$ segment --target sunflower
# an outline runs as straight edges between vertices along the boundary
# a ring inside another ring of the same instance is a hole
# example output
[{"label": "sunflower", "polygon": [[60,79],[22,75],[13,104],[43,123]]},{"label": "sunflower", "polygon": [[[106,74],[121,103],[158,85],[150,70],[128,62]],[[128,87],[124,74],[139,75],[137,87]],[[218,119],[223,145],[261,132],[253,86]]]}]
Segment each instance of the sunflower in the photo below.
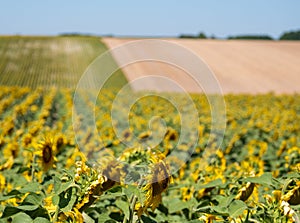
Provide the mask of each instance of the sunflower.
[{"label": "sunflower", "polygon": [[17,142],[12,141],[8,143],[8,144],[3,151],[3,154],[5,158],[10,159],[8,158],[13,157],[14,160],[18,155],[19,153],[19,146]]},{"label": "sunflower", "polygon": [[181,190],[182,194],[182,198],[184,201],[188,201],[189,200],[193,197],[194,191],[194,187],[182,187]]},{"label": "sunflower", "polygon": [[222,222],[225,220],[220,217],[213,215],[209,214],[205,214],[198,219],[201,220],[205,222],[206,223],[221,222]]},{"label": "sunflower", "polygon": [[121,165],[121,163],[115,160],[113,160],[102,170],[102,174],[104,179],[104,181],[101,186],[102,186],[102,190],[104,191],[108,190],[121,182],[124,177],[124,174],[123,165]]},{"label": "sunflower", "polygon": [[125,141],[130,141],[132,137],[132,131],[128,129],[129,130],[125,130],[122,134],[122,139]]},{"label": "sunflower", "polygon": [[282,200],[287,202],[291,205],[299,205],[300,203],[300,181],[297,182],[293,180],[291,180],[288,185],[287,188],[291,187],[291,189],[286,191],[288,192],[282,196]]},{"label": "sunflower", "polygon": [[55,166],[54,164],[56,160],[55,155],[55,151],[54,147],[53,138],[51,137],[45,137],[45,139],[39,142],[38,146],[38,150],[37,155],[39,156],[41,165],[42,165],[44,171],[47,172],[47,171]]},{"label": "sunflower", "polygon": [[[135,212],[136,210],[139,217],[143,212],[147,213],[147,209],[150,208],[153,210],[161,203],[162,199],[162,194],[168,187],[171,181],[171,177],[168,165],[164,161],[165,157],[164,154],[157,150],[149,148],[145,149],[145,150],[140,147],[136,148],[127,148],[119,158],[119,161],[123,162],[139,169],[140,179],[138,184],[143,187],[142,190],[145,195],[145,199],[143,203],[137,202],[135,205]],[[129,175],[135,171],[126,173]],[[142,182],[145,182],[144,186],[142,186]],[[137,182],[135,179],[134,181],[136,184]]]},{"label": "sunflower", "polygon": [[165,163],[161,160],[155,164],[154,165],[153,169],[153,173],[150,178],[150,182],[144,186],[143,190],[146,191],[146,199],[143,206],[143,210],[146,211],[147,208],[151,208],[152,211],[154,211],[162,201],[162,194],[168,187],[170,183],[171,177],[169,171],[169,169]]},{"label": "sunflower", "polygon": [[60,151],[62,147],[68,143],[68,141],[65,135],[61,133],[60,133],[55,137],[54,142],[54,144],[56,148],[57,151]]},{"label": "sunflower", "polygon": [[235,199],[245,201],[250,197],[254,190],[255,186],[255,184],[250,182],[249,181],[246,185],[241,188],[235,198]]},{"label": "sunflower", "polygon": [[24,135],[22,139],[22,146],[26,148],[28,148],[28,147],[32,142],[32,138],[33,138],[31,134],[29,133],[28,133]]},{"label": "sunflower", "polygon": [[165,135],[165,139],[168,141],[176,141],[178,139],[178,135],[177,131],[169,127],[166,132]]}]

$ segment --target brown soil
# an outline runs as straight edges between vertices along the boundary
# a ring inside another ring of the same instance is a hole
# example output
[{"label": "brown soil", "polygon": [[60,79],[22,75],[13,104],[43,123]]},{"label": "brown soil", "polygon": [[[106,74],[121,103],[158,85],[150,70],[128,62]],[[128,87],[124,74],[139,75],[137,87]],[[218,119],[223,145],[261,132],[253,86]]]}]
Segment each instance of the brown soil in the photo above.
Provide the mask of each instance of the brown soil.
[{"label": "brown soil", "polygon": [[[269,92],[282,93],[289,93],[300,92],[300,41],[257,41],[235,40],[205,40],[183,39],[164,39],[179,44],[189,49],[198,55],[202,60],[206,62],[215,75],[221,87],[223,93],[265,93]],[[167,84],[155,78],[147,78],[144,82],[134,83],[133,80],[150,75],[162,75],[175,81],[185,89],[190,92],[197,92],[201,91],[194,81],[182,70],[167,64],[155,62],[139,62],[124,67],[123,70],[129,82],[132,82],[132,89],[139,90],[174,91],[179,90],[172,84]],[[127,57],[127,58],[140,53],[146,54],[152,50],[146,46],[120,55],[112,54],[118,63],[122,58]],[[103,38],[103,42],[111,49],[117,46],[138,39]]]}]

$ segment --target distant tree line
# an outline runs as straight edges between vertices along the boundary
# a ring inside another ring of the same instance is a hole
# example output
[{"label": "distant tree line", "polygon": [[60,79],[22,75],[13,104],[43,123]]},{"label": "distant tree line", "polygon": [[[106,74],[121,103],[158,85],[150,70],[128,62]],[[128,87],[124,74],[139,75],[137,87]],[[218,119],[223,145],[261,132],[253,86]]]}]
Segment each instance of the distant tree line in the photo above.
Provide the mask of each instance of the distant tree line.
[{"label": "distant tree line", "polygon": [[280,38],[280,40],[300,40],[300,30],[298,31],[293,31],[284,33]]},{"label": "distant tree line", "polygon": [[78,36],[76,37],[80,36],[85,37],[89,37],[94,36],[92,34],[88,34],[73,32],[69,32],[71,33],[62,33],[58,35],[60,36],[65,37],[69,37]]},{"label": "distant tree line", "polygon": [[229,36],[228,39],[238,39],[253,40],[273,40],[273,38],[267,35],[242,35],[238,36]]},{"label": "distant tree line", "polygon": [[196,38],[199,39],[197,38],[202,39],[207,39],[207,36],[202,32],[201,31],[198,35],[184,34],[180,35],[179,38]]},{"label": "distant tree line", "polygon": [[[59,34],[59,36],[64,37],[97,37],[98,35],[91,34],[87,33],[71,32],[67,33],[63,33]],[[106,35],[102,35],[100,36],[107,37],[113,37],[113,35],[112,34],[108,34]]]},{"label": "distant tree line", "polygon": [[[226,39],[233,39],[250,40],[274,40],[271,36],[267,35],[240,35],[236,36],[230,36]],[[279,40],[300,40],[300,30],[298,31],[292,31],[283,33],[280,37]],[[214,39],[216,38],[214,35],[208,38],[204,32],[201,32],[197,35],[186,34],[182,34],[178,37],[180,38],[184,38],[201,39]]]}]

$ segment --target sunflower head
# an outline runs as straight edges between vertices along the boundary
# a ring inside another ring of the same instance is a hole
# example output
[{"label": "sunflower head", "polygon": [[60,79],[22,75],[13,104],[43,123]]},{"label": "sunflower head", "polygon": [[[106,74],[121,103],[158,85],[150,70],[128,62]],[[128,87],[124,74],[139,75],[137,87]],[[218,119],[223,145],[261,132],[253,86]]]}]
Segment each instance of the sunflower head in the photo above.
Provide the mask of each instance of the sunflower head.
[{"label": "sunflower head", "polygon": [[292,180],[291,180],[286,187],[286,193],[281,197],[283,201],[285,201],[289,203],[291,205],[299,205],[300,203],[300,181]]},{"label": "sunflower head", "polygon": [[241,188],[235,198],[235,199],[245,201],[250,197],[253,192],[253,191],[255,187],[255,183],[248,182],[246,185]]},{"label": "sunflower head", "polygon": [[27,133],[27,134],[23,136],[22,141],[22,143],[23,147],[27,148],[32,142],[32,135],[29,133]]},{"label": "sunflower head", "polygon": [[161,195],[168,187],[170,183],[170,175],[169,170],[165,163],[162,161],[157,162],[159,163],[154,164],[153,170],[153,174],[150,176],[150,180],[143,189],[146,191],[146,199],[144,204],[144,208],[146,209],[150,207],[153,210],[160,204],[162,199],[162,195]]},{"label": "sunflower head", "polygon": [[38,150],[37,155],[39,156],[40,160],[40,162],[45,172],[52,168],[56,166],[54,165],[56,160],[55,155],[55,149],[52,137],[45,137],[44,140],[40,141],[38,145]]},{"label": "sunflower head", "polygon": [[66,136],[60,133],[60,134],[57,135],[53,141],[54,141],[54,144],[57,150],[60,150],[63,146],[67,144],[68,141],[67,140]]},{"label": "sunflower head", "polygon": [[151,174],[146,177],[147,178],[147,182],[145,186],[144,185],[143,190],[145,193],[145,200],[142,206],[141,204],[139,208],[137,211],[138,215],[141,215],[141,213],[146,212],[147,214],[147,209],[150,208],[153,212],[158,206],[162,200],[162,193],[167,190],[168,187],[171,181],[171,176],[170,172],[169,167],[164,161],[164,156],[160,153],[149,150],[146,152],[150,153],[151,169]]},{"label": "sunflower head", "polygon": [[122,180],[123,177],[124,179],[124,172],[123,167],[120,162],[119,162],[115,160],[111,162],[102,170],[102,174],[105,180],[104,181],[102,184],[102,188],[104,192],[105,191],[119,184]]}]

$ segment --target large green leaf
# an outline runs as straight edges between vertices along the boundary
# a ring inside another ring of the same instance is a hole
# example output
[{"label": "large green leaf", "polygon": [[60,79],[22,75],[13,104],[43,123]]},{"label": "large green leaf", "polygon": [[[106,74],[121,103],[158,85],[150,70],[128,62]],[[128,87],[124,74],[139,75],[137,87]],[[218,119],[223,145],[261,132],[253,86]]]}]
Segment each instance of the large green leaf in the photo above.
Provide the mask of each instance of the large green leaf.
[{"label": "large green leaf", "polygon": [[32,223],[33,221],[30,216],[24,213],[19,213],[15,215],[12,219],[12,223]]},{"label": "large green leaf", "polygon": [[27,211],[33,211],[39,208],[39,206],[37,205],[23,205],[16,207],[20,210]]},{"label": "large green leaf", "polygon": [[1,217],[2,218],[6,218],[14,215],[19,212],[21,212],[18,208],[9,206],[5,207],[5,208]]},{"label": "large green leaf", "polygon": [[217,179],[215,180],[210,182],[206,184],[197,185],[197,189],[210,188],[221,186],[223,185],[223,183],[221,179]]},{"label": "large green leaf", "polygon": [[116,202],[116,206],[121,209],[124,214],[126,219],[128,219],[130,214],[130,208],[128,203],[124,201],[120,200],[117,200]]},{"label": "large green leaf", "polygon": [[217,213],[218,214],[226,216],[230,215],[229,214],[228,208],[223,206],[211,206],[211,210]]},{"label": "large green leaf", "polygon": [[214,197],[214,201],[215,199],[218,203],[218,206],[226,207],[230,206],[229,205],[233,200],[235,196],[234,195],[230,196],[226,197],[228,196],[218,195]]},{"label": "large green leaf", "polygon": [[60,195],[59,204],[60,209],[65,212],[71,211],[75,202],[76,202],[77,197],[76,194],[76,188],[69,188],[65,193],[61,193]]},{"label": "large green leaf", "polygon": [[50,223],[50,221],[45,218],[39,217],[38,217],[34,219],[33,223]]},{"label": "large green leaf", "polygon": [[32,193],[36,192],[40,190],[40,184],[36,182],[33,182],[29,183],[22,188],[18,190],[22,193],[28,193],[32,192]]},{"label": "large green leaf", "polygon": [[29,194],[28,194],[22,203],[23,204],[41,205],[43,200],[43,196],[41,194],[31,193]]},{"label": "large green leaf", "polygon": [[234,200],[230,205],[228,209],[230,217],[237,217],[243,214],[244,210],[248,209],[247,208],[247,206],[243,201],[239,200]]},{"label": "large green leaf", "polygon": [[272,173],[264,173],[264,174],[258,177],[250,177],[243,179],[243,181],[248,182],[259,184],[265,185],[268,186],[273,186],[272,175]]},{"label": "large green leaf", "polygon": [[188,203],[181,200],[177,198],[175,198],[170,200],[169,200],[167,205],[168,207],[169,213],[174,213],[182,210],[189,207]]}]

